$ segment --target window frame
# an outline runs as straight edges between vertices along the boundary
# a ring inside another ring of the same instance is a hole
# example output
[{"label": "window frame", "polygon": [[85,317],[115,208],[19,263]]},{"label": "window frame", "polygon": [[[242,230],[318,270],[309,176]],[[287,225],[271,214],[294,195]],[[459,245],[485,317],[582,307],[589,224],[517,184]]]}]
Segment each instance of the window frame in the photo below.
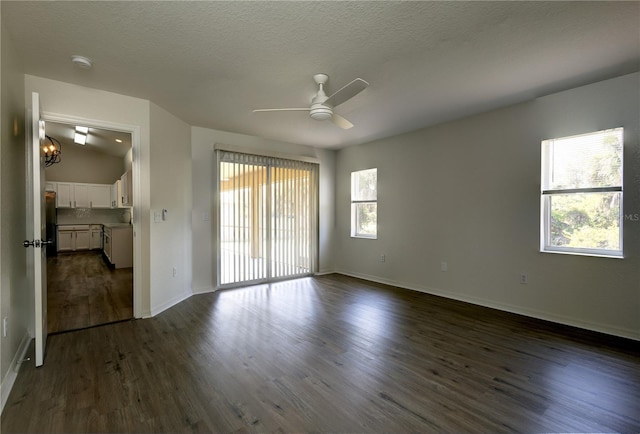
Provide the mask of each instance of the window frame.
[{"label": "window frame", "polygon": [[[540,253],[551,253],[623,259],[624,255],[623,251],[624,213],[623,207],[624,203],[623,189],[624,179],[624,127],[619,127],[570,136],[549,139],[541,141],[541,176],[540,211],[541,215],[540,222]],[[621,130],[620,134],[622,138],[621,149],[621,172],[620,185],[605,187],[563,188],[547,188],[550,176],[550,156],[546,155],[549,142],[576,137],[592,135],[617,130]],[[620,193],[618,218],[619,238],[619,250],[561,246],[551,246],[551,197],[558,195],[587,194],[596,194],[599,193]]]},{"label": "window frame", "polygon": [[[377,218],[378,214],[377,203],[377,175],[378,171],[376,166],[375,168],[364,169],[351,172],[350,185],[351,213],[350,235],[352,238],[373,239],[377,239],[378,233],[378,229]],[[360,199],[354,198],[354,180],[356,175],[362,172],[375,170],[376,174],[376,199]],[[362,205],[371,204],[375,205],[376,213],[376,223],[375,234],[361,233],[358,230],[358,223],[359,205]]]}]

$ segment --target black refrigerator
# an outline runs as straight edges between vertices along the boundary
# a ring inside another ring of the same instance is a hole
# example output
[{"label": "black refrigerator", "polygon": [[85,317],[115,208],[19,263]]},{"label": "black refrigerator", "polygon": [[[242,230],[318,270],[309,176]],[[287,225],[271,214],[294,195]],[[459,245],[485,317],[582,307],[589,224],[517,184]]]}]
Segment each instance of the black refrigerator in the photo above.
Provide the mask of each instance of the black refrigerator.
[{"label": "black refrigerator", "polygon": [[46,191],[45,194],[45,207],[46,229],[46,239],[52,243],[47,244],[46,251],[47,256],[53,256],[57,255],[57,226],[56,203],[56,192]]}]

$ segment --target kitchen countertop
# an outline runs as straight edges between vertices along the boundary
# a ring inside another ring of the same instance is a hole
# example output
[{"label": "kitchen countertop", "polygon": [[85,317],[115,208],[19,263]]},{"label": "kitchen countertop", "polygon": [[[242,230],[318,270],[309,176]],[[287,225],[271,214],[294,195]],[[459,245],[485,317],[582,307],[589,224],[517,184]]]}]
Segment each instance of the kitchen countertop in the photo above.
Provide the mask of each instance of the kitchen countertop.
[{"label": "kitchen countertop", "polygon": [[108,228],[115,228],[128,227],[133,226],[129,223],[74,223],[67,223],[65,224],[58,224],[57,226],[64,229],[66,227],[90,226],[101,225]]},{"label": "kitchen countertop", "polygon": [[131,224],[129,223],[105,223],[102,225],[108,228],[116,228],[127,227],[131,227]]}]

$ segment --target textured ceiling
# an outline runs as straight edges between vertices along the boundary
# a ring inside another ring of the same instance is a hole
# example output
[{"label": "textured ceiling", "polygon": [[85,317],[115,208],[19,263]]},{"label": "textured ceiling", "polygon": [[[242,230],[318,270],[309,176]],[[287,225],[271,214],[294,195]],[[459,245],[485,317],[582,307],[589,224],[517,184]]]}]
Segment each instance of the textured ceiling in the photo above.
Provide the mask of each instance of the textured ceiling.
[{"label": "textured ceiling", "polygon": [[[25,73],[151,100],[191,125],[253,135],[283,141],[333,148],[366,142],[638,70],[640,66],[640,2],[242,2],[148,2],[49,2],[1,2],[2,22],[23,60]],[[371,84],[365,91],[335,110],[356,125],[351,130],[342,130],[329,122],[314,121],[303,112],[252,114],[252,108],[308,106],[316,88],[311,76],[319,71],[329,75],[329,92],[360,76]],[[71,54],[85,55],[95,61],[92,70],[81,70],[70,63]]]}]

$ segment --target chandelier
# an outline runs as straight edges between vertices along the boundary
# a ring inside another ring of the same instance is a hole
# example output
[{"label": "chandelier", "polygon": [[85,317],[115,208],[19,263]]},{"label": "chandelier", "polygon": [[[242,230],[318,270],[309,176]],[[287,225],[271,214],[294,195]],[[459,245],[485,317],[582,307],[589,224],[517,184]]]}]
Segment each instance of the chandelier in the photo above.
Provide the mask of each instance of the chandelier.
[{"label": "chandelier", "polygon": [[45,168],[57,163],[61,162],[61,143],[56,139],[50,136],[45,135],[45,142],[43,148],[44,154],[44,158]]}]

